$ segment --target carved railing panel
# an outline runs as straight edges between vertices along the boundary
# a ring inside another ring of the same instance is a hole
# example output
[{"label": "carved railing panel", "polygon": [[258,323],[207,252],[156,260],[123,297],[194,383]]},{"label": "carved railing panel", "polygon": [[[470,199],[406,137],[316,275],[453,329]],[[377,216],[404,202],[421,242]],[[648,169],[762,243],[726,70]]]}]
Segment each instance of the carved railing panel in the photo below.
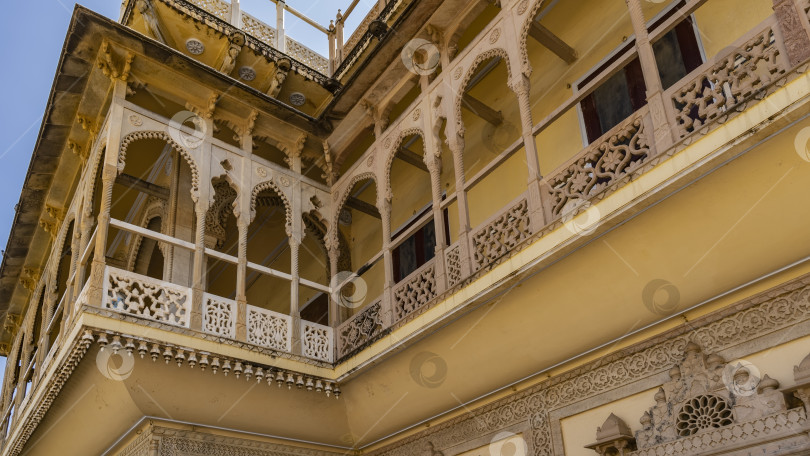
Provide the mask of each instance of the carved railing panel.
[{"label": "carved railing panel", "polygon": [[287,37],[286,40],[286,53],[301,62],[323,74],[328,74],[328,60],[311,49],[298,42]]},{"label": "carved railing panel", "polygon": [[437,295],[437,291],[435,275],[435,259],[433,259],[400,281],[393,289],[394,300],[393,313],[395,322],[400,320],[417,310],[433,299]]},{"label": "carved railing panel", "polygon": [[247,334],[247,340],[249,343],[280,351],[291,352],[291,345],[292,327],[291,316],[249,305],[247,305],[247,314],[246,318]]},{"label": "carved railing panel", "polygon": [[338,327],[338,348],[339,358],[362,346],[383,331],[383,324],[381,312],[381,301],[377,301],[363,309]]},{"label": "carved railing panel", "polygon": [[242,12],[242,27],[247,33],[260,40],[274,46],[276,38],[275,29],[267,25],[250,15]]},{"label": "carved railing panel", "polygon": [[230,5],[224,1],[218,0],[187,0],[192,4],[199,7],[221,19],[228,20],[230,12]]},{"label": "carved railing panel", "polygon": [[780,51],[776,41],[773,27],[769,25],[741,46],[716,57],[713,62],[708,63],[695,70],[699,74],[686,83],[675,88],[670,97],[674,106],[677,134],[682,138],[700,129],[707,124],[726,114],[734,107],[753,97],[759,92],[786,73],[787,67],[786,58]]},{"label": "carved railing panel", "polygon": [[304,356],[314,359],[331,363],[333,361],[334,343],[334,336],[332,327],[317,324],[303,320],[301,322],[301,338],[302,352]]},{"label": "carved railing panel", "polygon": [[184,287],[108,266],[105,275],[103,298],[103,307],[121,312],[175,325],[188,327],[189,323],[191,300],[191,292],[188,287]]},{"label": "carved railing panel", "polygon": [[521,196],[517,202],[508,206],[508,209],[483,224],[481,228],[475,231],[472,237],[472,244],[476,270],[496,260],[506,254],[531,234],[530,225],[528,203],[525,196]]},{"label": "carved railing panel", "polygon": [[229,338],[234,339],[236,336],[236,325],[237,305],[236,301],[205,293],[203,301],[203,331],[207,333]]},{"label": "carved railing panel", "polygon": [[567,204],[586,200],[617,181],[646,161],[652,156],[644,126],[644,116],[647,111],[646,108],[637,112],[616,126],[581,152],[578,157],[569,165],[548,178],[551,195],[552,216],[557,216],[565,212]]},{"label": "carved railing panel", "polygon": [[459,242],[456,243],[448,247],[445,251],[445,270],[447,275],[448,287],[452,287],[459,283],[462,279],[461,258],[461,247]]}]

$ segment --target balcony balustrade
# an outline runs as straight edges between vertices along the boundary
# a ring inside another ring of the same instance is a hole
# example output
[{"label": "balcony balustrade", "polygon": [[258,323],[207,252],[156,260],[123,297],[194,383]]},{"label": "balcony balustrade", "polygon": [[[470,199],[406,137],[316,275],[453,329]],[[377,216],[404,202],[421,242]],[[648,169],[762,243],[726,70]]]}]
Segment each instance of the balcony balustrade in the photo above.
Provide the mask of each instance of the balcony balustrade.
[{"label": "balcony balustrade", "polygon": [[[663,113],[651,104],[641,108],[542,178],[539,201],[526,191],[448,245],[438,245],[436,256],[371,300],[349,318],[329,327],[246,303],[243,313],[238,301],[205,292],[202,296],[202,328],[190,328],[194,289],[105,265],[101,303],[89,302],[89,283],[71,277],[76,293],[66,293],[53,315],[73,316],[85,306],[96,306],[149,321],[196,330],[209,335],[283,353],[294,353],[317,363],[332,363],[344,361],[498,264],[505,258],[533,242],[588,203],[598,201],[652,167],[664,157],[692,143],[697,138],[724,123],[777,88],[782,86],[801,64],[791,64],[786,53],[786,46],[775,15],[770,17],[663,92]],[[460,201],[468,190],[543,132],[611,75],[610,68],[537,123],[521,139],[507,147],[474,176],[462,182],[457,192],[438,202],[441,210]],[[248,168],[255,172],[260,167],[278,180],[284,178],[323,192],[322,201],[337,201],[343,183],[368,170],[387,136],[381,136],[331,190],[336,194],[281,167],[247,155],[235,147],[213,140],[214,147],[253,161]],[[112,219],[108,226],[165,242],[176,248],[194,251],[197,245]],[[122,119],[152,122],[164,129],[169,122],[124,102]],[[273,40],[275,31],[248,15],[241,16],[245,29],[258,38]],[[393,130],[417,121],[425,93],[388,129]],[[294,276],[246,261],[246,269],[290,281]],[[217,0],[193,0],[220,17],[226,17],[227,4]],[[301,284],[331,295],[338,292],[344,284],[323,285],[300,278]],[[240,259],[206,248],[203,253],[237,265]],[[86,262],[97,233],[84,239],[81,263]],[[435,88],[456,72],[451,65],[430,84]],[[3,411],[6,426],[21,402],[17,399]],[[673,133],[671,141],[656,141],[657,132],[663,128]],[[46,354],[40,362],[51,358],[58,345],[51,341]],[[622,56],[612,66],[621,67],[630,57]],[[810,1],[803,0],[804,14],[810,14]],[[383,257],[382,251],[372,257],[376,260]],[[36,353],[29,357],[31,366],[36,358]],[[353,36],[348,43],[354,45],[358,39]],[[478,40],[487,39],[483,32]]]}]

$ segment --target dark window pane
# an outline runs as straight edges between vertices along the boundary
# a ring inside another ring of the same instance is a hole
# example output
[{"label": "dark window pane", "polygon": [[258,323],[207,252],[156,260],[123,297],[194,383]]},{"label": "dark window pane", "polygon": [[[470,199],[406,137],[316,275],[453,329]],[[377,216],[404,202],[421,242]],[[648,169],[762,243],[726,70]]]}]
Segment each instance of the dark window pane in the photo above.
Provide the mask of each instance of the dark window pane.
[{"label": "dark window pane", "polygon": [[634,110],[631,102],[627,79],[623,70],[616,74],[607,80],[593,92],[593,98],[599,120],[602,133],[606,132],[632,114]]},{"label": "dark window pane", "polygon": [[398,247],[399,253],[399,275],[398,280],[407,276],[417,268],[416,245],[416,241],[415,236],[412,236],[407,239]]},{"label": "dark window pane", "polygon": [[675,30],[671,30],[653,44],[653,49],[662,84],[664,89],[668,88],[684,77],[687,73],[682,57],[680,48]]},{"label": "dark window pane", "polygon": [[435,228],[433,220],[426,225],[422,229],[423,236],[424,242],[424,260],[423,264],[433,258],[435,254],[436,237],[435,236]]}]

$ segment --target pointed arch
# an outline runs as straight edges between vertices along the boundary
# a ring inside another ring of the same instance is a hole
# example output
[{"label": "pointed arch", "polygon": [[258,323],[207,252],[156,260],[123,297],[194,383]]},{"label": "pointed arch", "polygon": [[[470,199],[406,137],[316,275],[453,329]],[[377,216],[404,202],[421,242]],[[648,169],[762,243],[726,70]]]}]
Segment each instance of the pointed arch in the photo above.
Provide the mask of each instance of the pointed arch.
[{"label": "pointed arch", "polygon": [[333,218],[330,228],[331,233],[336,231],[338,225],[339,215],[349,197],[354,186],[359,182],[371,179],[375,185],[375,201],[379,202],[379,184],[376,175],[372,172],[366,172],[353,176],[346,186],[344,193],[338,200],[338,203],[335,207]]},{"label": "pointed arch", "polygon": [[159,131],[138,131],[129,134],[122,139],[119,151],[117,165],[119,173],[123,172],[126,161],[126,156],[128,148],[131,144],[139,140],[151,139],[163,141],[169,145],[181,156],[185,159],[191,170],[192,182],[192,192],[194,196],[199,195],[199,172],[195,161],[190,152],[176,142],[167,132]]},{"label": "pointed arch", "polygon": [[469,83],[478,68],[480,64],[494,57],[501,57],[504,61],[507,72],[507,79],[511,82],[513,75],[512,66],[507,51],[501,48],[492,48],[478,54],[472,62],[470,66],[461,81],[456,94],[454,107],[455,111],[457,126],[457,132],[463,136],[464,130],[464,126],[462,120],[462,99]]},{"label": "pointed arch", "polygon": [[283,202],[285,213],[285,217],[286,225],[288,228],[292,226],[292,211],[290,202],[287,197],[273,180],[266,180],[254,186],[251,193],[250,206],[250,223],[254,220],[256,213],[256,203],[258,195],[265,190],[272,190],[280,197]]},{"label": "pointed arch", "polygon": [[426,144],[425,135],[421,128],[413,127],[401,131],[396,134],[396,139],[390,144],[392,144],[391,148],[387,150],[384,181],[385,185],[384,194],[387,198],[391,198],[391,168],[396,154],[404,139],[412,135],[416,135],[422,138],[423,150],[423,156],[426,152],[425,145]]}]

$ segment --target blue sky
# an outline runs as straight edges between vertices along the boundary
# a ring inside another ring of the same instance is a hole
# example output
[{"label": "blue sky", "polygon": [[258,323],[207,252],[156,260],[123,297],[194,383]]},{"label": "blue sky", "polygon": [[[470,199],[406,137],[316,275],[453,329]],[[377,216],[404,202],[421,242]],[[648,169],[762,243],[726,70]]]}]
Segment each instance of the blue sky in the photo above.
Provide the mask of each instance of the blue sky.
[{"label": "blue sky", "polygon": [[[3,90],[0,105],[0,248],[5,248],[20,193],[37,137],[62,47],[74,6],[72,2],[65,0],[27,0],[5,2],[0,19],[0,56],[0,86]],[[345,9],[352,0],[288,0],[287,4],[326,27],[339,8]],[[327,51],[327,39],[325,35],[292,15],[286,14],[286,34],[324,55]],[[275,4],[268,0],[241,0],[242,10],[275,27]],[[118,19],[121,1],[117,0],[82,0],[82,5],[114,20]],[[361,0],[347,21],[345,36],[346,40],[377,0]],[[0,368],[5,369],[3,359]]]}]

